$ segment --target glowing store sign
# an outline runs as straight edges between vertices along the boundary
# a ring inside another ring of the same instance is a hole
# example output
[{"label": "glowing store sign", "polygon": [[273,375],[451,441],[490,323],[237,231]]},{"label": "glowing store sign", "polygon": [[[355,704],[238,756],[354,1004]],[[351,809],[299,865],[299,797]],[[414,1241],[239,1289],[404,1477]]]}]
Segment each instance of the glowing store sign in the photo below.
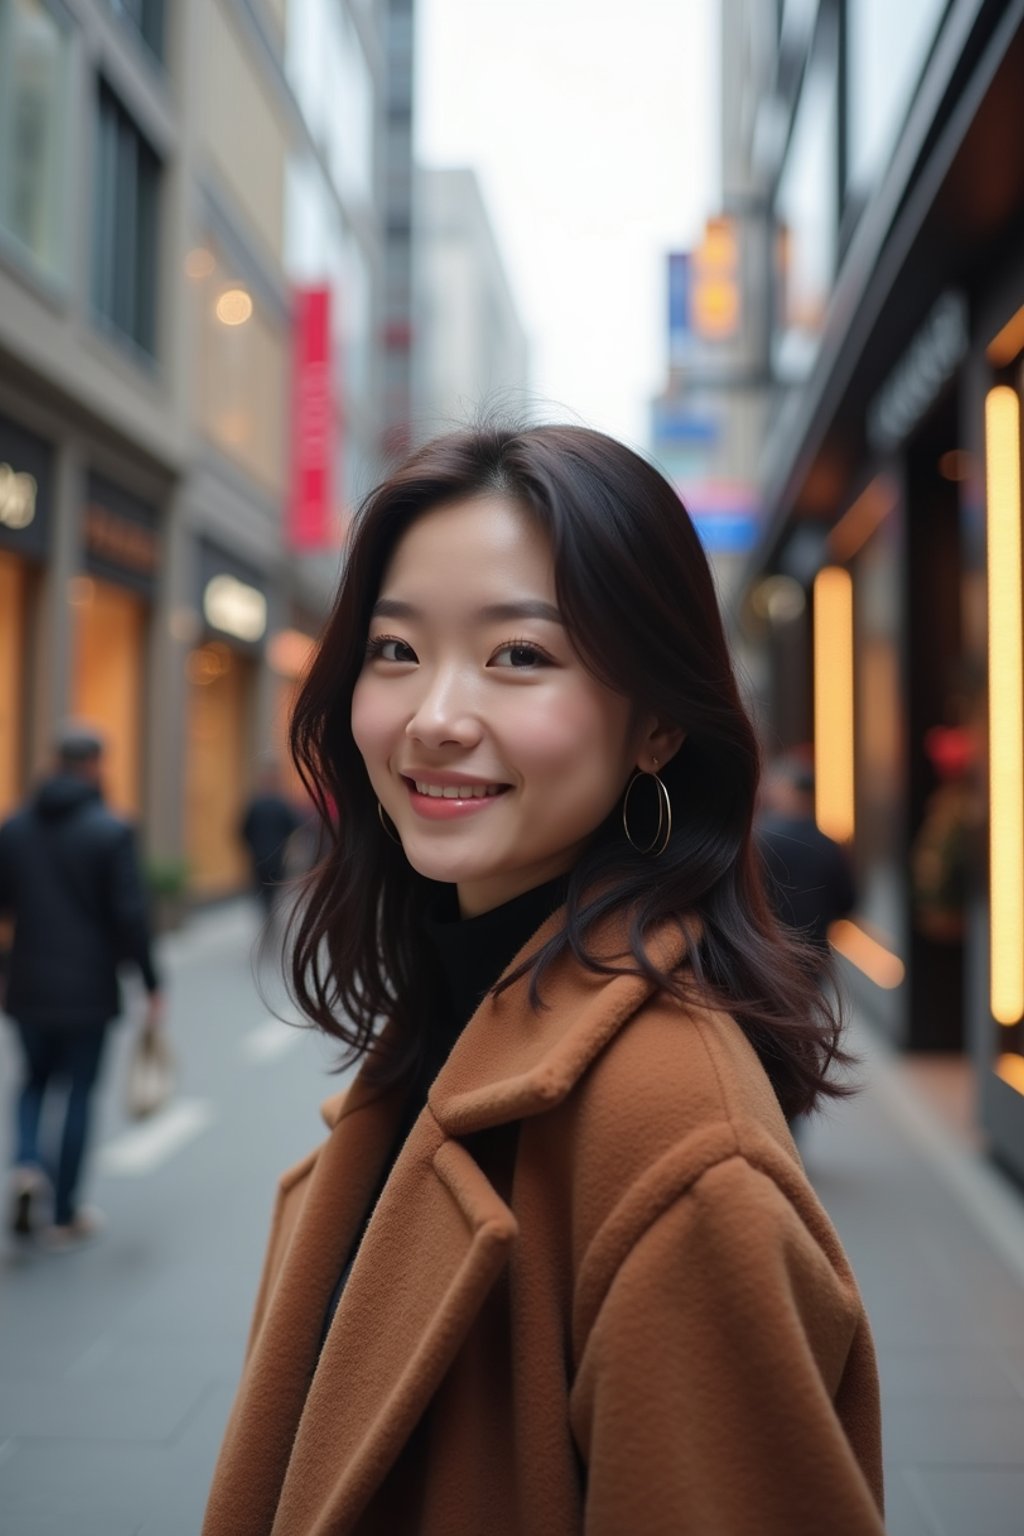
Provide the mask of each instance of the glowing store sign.
[{"label": "glowing store sign", "polygon": [[212,578],[206,585],[203,597],[203,610],[208,623],[213,627],[240,640],[252,643],[261,640],[267,628],[267,602],[263,594],[256,589],[227,574],[221,574]]},{"label": "glowing store sign", "polygon": [[33,521],[36,515],[37,483],[34,477],[27,473],[14,471],[9,463],[0,463],[0,525],[16,531],[27,528]]}]

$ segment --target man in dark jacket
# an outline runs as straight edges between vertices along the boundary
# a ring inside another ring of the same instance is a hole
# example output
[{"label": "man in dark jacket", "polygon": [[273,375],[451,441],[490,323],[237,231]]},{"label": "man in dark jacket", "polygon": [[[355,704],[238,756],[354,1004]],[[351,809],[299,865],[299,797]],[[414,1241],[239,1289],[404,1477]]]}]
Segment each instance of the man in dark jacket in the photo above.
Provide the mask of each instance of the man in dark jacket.
[{"label": "man in dark jacket", "polygon": [[146,1027],[155,1031],[162,1021],[162,1000],[151,956],[146,906],[132,829],[103,806],[100,783],[103,742],[91,729],[71,725],[60,736],[55,773],[42,783],[29,803],[0,827],[0,914],[14,917],[14,934],[4,1006],[15,1026],[24,1062],[17,1103],[17,1146],[12,1181],[11,1230],[17,1236],[31,1236],[38,1217],[38,1199],[46,1189],[39,1139],[44,1098],[55,1080],[66,1083],[67,1093],[57,1155],[52,1165],[53,1225],[46,1234],[52,1247],[70,1246],[95,1234],[99,1216],[77,1204],[79,1177],[89,1129],[90,1105],[109,1024],[120,1011],[118,962],[131,959],[139,968],[149,996]]},{"label": "man in dark jacket", "polygon": [[828,949],[827,931],[833,922],[848,915],[855,905],[855,891],[850,862],[844,849],[817,828],[814,810],[814,776],[812,767],[795,755],[779,759],[766,771],[755,835],[767,871],[769,896],[781,921],[799,932],[825,956]]},{"label": "man in dark jacket", "polygon": [[278,897],[286,875],[286,859],[289,841],[304,824],[303,817],[282,793],[277,766],[268,760],[263,762],[257,792],[247,806],[239,830],[249,852],[255,885],[266,916],[271,919],[274,915]]}]

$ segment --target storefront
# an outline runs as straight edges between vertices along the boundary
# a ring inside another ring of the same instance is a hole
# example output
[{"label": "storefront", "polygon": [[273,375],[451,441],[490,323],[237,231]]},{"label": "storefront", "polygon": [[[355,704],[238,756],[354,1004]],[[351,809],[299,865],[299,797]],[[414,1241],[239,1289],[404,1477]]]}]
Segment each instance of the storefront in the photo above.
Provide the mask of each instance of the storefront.
[{"label": "storefront", "polygon": [[1022,404],[1024,400],[1024,244],[1017,244],[993,273],[979,309],[976,344],[972,354],[970,376],[974,431],[971,458],[978,463],[977,489],[968,499],[965,568],[964,644],[974,668],[987,672],[987,714],[979,711],[980,768],[987,812],[979,861],[986,877],[975,906],[969,939],[969,969],[974,1055],[979,1077],[982,1123],[998,1156],[1024,1181],[1024,623],[1024,571],[1022,567]]},{"label": "storefront", "polygon": [[[893,150],[874,154],[875,172],[860,184],[855,129],[846,124],[847,172],[827,300],[809,353],[766,443],[766,522],[746,579],[745,618],[754,627],[780,580],[799,588],[813,621],[786,620],[765,649],[776,661],[766,696],[773,705],[805,670],[813,679],[802,721],[771,712],[767,741],[814,740],[819,823],[849,846],[858,873],[858,908],[834,937],[854,999],[903,1050],[943,1053],[995,1154],[1024,1177],[1024,670],[1022,649],[1020,421],[1024,355],[1024,257],[1020,219],[1024,190],[1019,80],[1024,62],[1024,26],[998,28],[992,7],[933,12],[892,115]],[[842,81],[848,107],[864,85],[855,76]],[[800,642],[804,656],[794,662],[789,642]],[[776,199],[781,224],[793,214]]]},{"label": "storefront", "polygon": [[248,860],[238,834],[253,773],[258,675],[268,620],[266,587],[258,573],[206,540],[198,548],[198,607],[204,626],[200,640],[187,656],[185,835],[190,889],[200,899],[212,899],[242,889],[249,881]]},{"label": "storefront", "polygon": [[29,715],[32,700],[31,671],[33,613],[40,572],[47,558],[53,514],[54,451],[47,441],[0,415],[0,818],[19,801],[26,788]]},{"label": "storefront", "polygon": [[149,623],[159,556],[158,514],[155,508],[102,475],[89,472],[82,516],[82,567],[73,579],[69,596],[73,611],[71,705],[72,714],[97,726],[106,741],[105,792],[110,806],[122,814],[137,818],[142,809],[144,709]]}]

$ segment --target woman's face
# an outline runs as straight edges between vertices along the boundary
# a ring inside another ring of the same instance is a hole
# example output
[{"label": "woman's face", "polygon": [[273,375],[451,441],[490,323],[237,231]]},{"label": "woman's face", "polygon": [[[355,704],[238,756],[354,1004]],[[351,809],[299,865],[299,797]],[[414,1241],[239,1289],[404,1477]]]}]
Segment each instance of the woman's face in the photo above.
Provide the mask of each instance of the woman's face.
[{"label": "woman's face", "polygon": [[462,915],[476,916],[566,871],[619,798],[634,766],[651,767],[652,722],[637,721],[628,700],[603,686],[587,671],[573,649],[557,609],[552,556],[546,536],[518,506],[499,495],[484,495],[437,507],[416,520],[398,544],[385,574],[369,628],[367,655],[352,701],[352,730],[375,792],[397,831],[409,862],[425,877],[457,885]]}]

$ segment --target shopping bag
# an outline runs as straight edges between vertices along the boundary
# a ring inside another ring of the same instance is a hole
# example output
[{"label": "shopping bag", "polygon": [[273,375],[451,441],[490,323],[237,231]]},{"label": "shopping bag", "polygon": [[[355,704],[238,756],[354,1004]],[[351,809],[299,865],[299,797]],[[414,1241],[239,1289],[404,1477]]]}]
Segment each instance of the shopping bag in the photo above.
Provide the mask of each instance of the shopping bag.
[{"label": "shopping bag", "polygon": [[134,1119],[143,1119],[163,1108],[172,1096],[175,1087],[176,1075],[174,1058],[164,1030],[143,1027],[136,1036],[129,1060],[125,1091],[125,1106],[128,1116]]}]

